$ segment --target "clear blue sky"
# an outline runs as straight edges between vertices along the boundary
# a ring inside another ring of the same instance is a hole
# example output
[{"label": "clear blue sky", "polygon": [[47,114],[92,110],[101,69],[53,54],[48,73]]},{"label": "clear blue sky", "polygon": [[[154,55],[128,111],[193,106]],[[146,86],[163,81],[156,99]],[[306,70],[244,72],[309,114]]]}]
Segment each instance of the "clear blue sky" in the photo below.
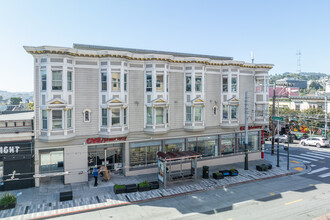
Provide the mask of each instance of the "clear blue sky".
[{"label": "clear blue sky", "polygon": [[295,0],[246,0],[236,1],[232,0],[198,1],[189,0],[145,1],[141,0],[131,1],[101,1],[65,0],[31,1],[0,0],[0,90],[17,91],[33,91],[33,57],[25,52],[22,45],[35,46],[47,45],[72,47],[72,43],[77,43],[112,46],[194,53],[225,56],[232,56],[235,60],[250,61],[250,54],[253,49],[256,63],[270,63],[276,65],[269,73],[295,72],[297,67],[296,55],[297,49],[301,48],[301,68],[303,72],[319,72],[330,73],[330,1],[326,0],[313,1]]}]

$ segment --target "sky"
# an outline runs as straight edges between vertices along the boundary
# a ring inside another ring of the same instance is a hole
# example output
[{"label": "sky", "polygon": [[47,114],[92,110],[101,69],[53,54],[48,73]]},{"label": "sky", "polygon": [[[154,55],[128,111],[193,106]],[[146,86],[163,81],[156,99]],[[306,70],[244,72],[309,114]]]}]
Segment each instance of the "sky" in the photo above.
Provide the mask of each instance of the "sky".
[{"label": "sky", "polygon": [[72,47],[73,43],[169,51],[233,57],[236,60],[251,62],[251,51],[254,51],[255,63],[266,63],[275,65],[270,74],[289,72],[297,72],[297,49],[301,50],[301,72],[315,72],[330,73],[330,1],[326,0],[312,1],[308,0],[216,0],[212,1],[204,0],[180,0],[152,1],[137,0],[133,1],[71,0],[38,0],[0,0],[0,90],[15,92],[28,92],[33,91],[33,58],[23,49],[23,45],[28,46],[40,46],[44,45]]}]

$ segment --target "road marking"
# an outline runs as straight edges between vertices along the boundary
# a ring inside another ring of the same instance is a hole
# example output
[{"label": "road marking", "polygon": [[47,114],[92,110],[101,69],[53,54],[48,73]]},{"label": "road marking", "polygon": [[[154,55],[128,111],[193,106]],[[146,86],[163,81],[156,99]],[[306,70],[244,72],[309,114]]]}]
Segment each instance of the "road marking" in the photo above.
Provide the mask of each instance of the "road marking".
[{"label": "road marking", "polygon": [[322,155],[330,156],[330,154],[326,152],[316,150],[312,150],[313,153],[316,153]]},{"label": "road marking", "polygon": [[272,194],[272,196],[276,194],[272,193],[270,193],[271,196]]},{"label": "road marking", "polygon": [[285,203],[285,205],[289,205],[294,203],[302,201],[302,199],[298,199],[300,200],[296,200],[291,202]]},{"label": "road marking", "polygon": [[305,170],[301,167],[295,167],[297,168],[292,168],[299,171]]},{"label": "road marking", "polygon": [[300,154],[301,156],[305,156],[314,158],[319,159],[326,159],[323,157],[321,157],[313,155],[305,154]]},{"label": "road marking", "polygon": [[309,166],[314,167],[317,166],[313,164]]},{"label": "road marking", "polygon": [[309,184],[309,186],[314,186],[314,184]]},{"label": "road marking", "polygon": [[330,158],[330,155],[325,155],[317,153],[311,152],[306,152],[306,154],[310,154],[316,156],[320,156],[328,158]]},{"label": "road marking", "polygon": [[[290,154],[290,157],[296,157],[308,160],[313,161],[319,161],[316,159],[314,159],[302,156],[294,155],[291,156]],[[282,154],[285,155],[287,154]]]},{"label": "road marking", "polygon": [[309,174],[317,173],[328,169],[330,168],[324,167],[317,169],[310,172],[307,174]]},{"label": "road marking", "polygon": [[293,161],[289,161],[297,164],[301,164],[299,162],[295,161],[291,160]]},{"label": "road marking", "polygon": [[326,173],[318,176],[318,177],[323,178],[330,176],[330,172],[328,173]]},{"label": "road marking", "polygon": [[[296,157],[296,155],[290,155],[290,158],[294,159],[298,159],[303,161],[301,162],[308,163],[312,163],[309,161],[303,160],[300,158]],[[280,153],[280,155],[288,156],[287,155],[287,154]],[[317,161],[316,159],[315,161]],[[313,159],[312,158],[312,160],[313,160]]]}]

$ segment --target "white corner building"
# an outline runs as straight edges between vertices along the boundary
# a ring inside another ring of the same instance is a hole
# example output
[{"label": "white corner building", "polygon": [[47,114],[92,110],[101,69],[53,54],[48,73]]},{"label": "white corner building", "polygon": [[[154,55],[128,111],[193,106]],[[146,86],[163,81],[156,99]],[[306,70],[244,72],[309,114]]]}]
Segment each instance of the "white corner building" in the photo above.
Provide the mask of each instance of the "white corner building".
[{"label": "white corner building", "polygon": [[203,55],[89,45],[74,44],[73,48],[48,46],[33,47],[24,46],[25,50],[34,57],[35,129],[35,182],[37,187],[44,181],[59,179],[66,184],[87,181],[90,167],[107,164],[109,169],[128,175],[135,175],[157,173],[157,151],[196,151],[202,154],[197,166],[226,164],[244,161],[244,142],[245,138],[244,127],[244,106],[245,92],[248,91],[249,97],[248,116],[249,132],[248,136],[249,160],[260,159],[261,139],[262,131],[268,124],[268,71],[274,66],[270,64],[255,64],[236,61],[229,57]]}]

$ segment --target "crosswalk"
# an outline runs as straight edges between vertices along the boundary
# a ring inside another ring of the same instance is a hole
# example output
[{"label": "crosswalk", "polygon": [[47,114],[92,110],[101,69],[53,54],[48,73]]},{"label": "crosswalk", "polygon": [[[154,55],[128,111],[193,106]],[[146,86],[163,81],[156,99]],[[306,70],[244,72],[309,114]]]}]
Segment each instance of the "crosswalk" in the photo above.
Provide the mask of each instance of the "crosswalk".
[{"label": "crosswalk", "polygon": [[[310,151],[302,153],[296,155],[294,154],[290,154],[290,159],[296,159],[308,164],[309,164],[310,168],[311,166],[313,170],[306,175],[310,175],[314,174],[318,176],[316,177],[323,178],[330,177],[330,166],[328,167],[318,167],[319,165],[312,164],[318,161],[324,160],[328,158],[330,158],[330,152],[319,151],[313,150],[314,151]],[[281,156],[285,157],[288,155],[285,153],[280,153]]]}]

